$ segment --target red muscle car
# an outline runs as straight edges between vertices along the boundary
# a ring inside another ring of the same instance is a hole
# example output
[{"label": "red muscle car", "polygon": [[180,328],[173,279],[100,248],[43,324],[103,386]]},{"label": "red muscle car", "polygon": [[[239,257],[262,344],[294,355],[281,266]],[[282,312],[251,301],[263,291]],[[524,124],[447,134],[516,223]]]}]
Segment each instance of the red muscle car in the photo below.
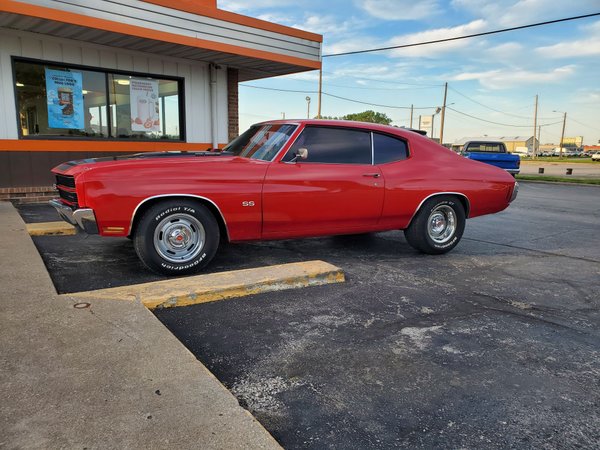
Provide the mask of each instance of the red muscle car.
[{"label": "red muscle car", "polygon": [[518,187],[513,177],[501,169],[464,158],[412,130],[358,122],[319,120],[266,121],[253,126],[220,151],[149,153],[66,162],[53,169],[60,198],[50,201],[64,219],[88,232],[108,236],[126,236],[132,239],[138,256],[149,269],[165,275],[193,274],[206,266],[214,256],[222,237],[232,242],[360,233],[402,229],[409,244],[419,251],[431,254],[445,253],[456,246],[464,231],[465,219],[504,210],[516,196]]}]

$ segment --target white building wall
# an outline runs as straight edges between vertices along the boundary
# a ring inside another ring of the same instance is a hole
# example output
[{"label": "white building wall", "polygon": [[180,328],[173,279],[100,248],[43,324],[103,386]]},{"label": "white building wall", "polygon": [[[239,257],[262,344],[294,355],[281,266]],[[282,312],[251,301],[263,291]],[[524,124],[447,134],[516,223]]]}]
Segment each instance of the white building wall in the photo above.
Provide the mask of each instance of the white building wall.
[{"label": "white building wall", "polygon": [[[175,76],[184,78],[184,87],[186,142],[193,143],[211,143],[210,95],[208,63],[197,63],[175,58],[158,57],[147,53],[126,51],[109,47],[38,35],[31,33],[0,29],[0,139],[18,139],[17,116],[11,56],[39,59],[45,61],[88,66],[96,68],[148,73],[155,75]],[[218,91],[218,142],[223,143],[227,142],[227,70],[222,66],[222,70],[218,71],[217,87]]]}]

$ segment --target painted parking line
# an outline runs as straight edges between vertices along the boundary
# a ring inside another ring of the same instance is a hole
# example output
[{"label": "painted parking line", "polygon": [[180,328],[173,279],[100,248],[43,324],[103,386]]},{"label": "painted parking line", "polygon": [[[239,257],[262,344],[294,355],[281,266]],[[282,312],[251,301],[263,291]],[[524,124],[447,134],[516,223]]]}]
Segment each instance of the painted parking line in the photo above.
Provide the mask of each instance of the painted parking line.
[{"label": "painted parking line", "polygon": [[32,236],[62,235],[76,235],[76,230],[74,226],[62,221],[58,221],[56,222],[32,223],[26,224],[27,232]]},{"label": "painted parking line", "polygon": [[319,285],[345,282],[345,275],[340,268],[320,260],[309,261],[209,274],[113,288],[69,294],[63,294],[78,300],[87,300],[98,299],[139,301],[150,309],[185,306],[274,291]]}]

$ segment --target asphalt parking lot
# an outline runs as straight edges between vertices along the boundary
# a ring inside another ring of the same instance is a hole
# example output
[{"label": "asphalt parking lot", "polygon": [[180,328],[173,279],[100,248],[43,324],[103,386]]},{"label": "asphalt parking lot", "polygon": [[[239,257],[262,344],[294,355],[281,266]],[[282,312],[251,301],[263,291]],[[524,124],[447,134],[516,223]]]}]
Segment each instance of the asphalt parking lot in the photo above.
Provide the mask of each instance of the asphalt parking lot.
[{"label": "asphalt parking lot", "polygon": [[[163,324],[234,393],[240,402],[287,448],[595,448],[600,441],[600,244],[597,237],[600,220],[600,187],[522,183],[518,199],[508,210],[496,215],[469,220],[462,242],[452,253],[441,256],[419,255],[406,244],[402,232],[354,236],[229,245],[222,249],[209,268],[214,272],[321,258],[346,270],[347,283],[259,295],[194,306],[154,311]],[[66,293],[162,279],[143,270],[129,240],[79,236],[33,237],[59,292]],[[20,211],[27,221],[57,220],[47,207],[23,206]]]}]

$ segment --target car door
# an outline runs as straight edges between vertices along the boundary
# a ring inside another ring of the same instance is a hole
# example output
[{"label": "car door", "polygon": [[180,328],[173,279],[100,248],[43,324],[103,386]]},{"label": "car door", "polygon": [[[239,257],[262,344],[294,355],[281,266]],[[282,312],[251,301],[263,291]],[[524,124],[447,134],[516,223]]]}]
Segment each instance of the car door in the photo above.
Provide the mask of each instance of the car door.
[{"label": "car door", "polygon": [[[371,132],[364,130],[310,125],[306,127],[281,161],[272,163],[267,171],[263,189],[263,238],[275,238],[334,234],[367,231],[375,227],[382,212],[384,192],[384,182],[379,169],[372,164],[372,151]],[[293,160],[294,154],[301,148],[307,148],[308,158]]]}]

